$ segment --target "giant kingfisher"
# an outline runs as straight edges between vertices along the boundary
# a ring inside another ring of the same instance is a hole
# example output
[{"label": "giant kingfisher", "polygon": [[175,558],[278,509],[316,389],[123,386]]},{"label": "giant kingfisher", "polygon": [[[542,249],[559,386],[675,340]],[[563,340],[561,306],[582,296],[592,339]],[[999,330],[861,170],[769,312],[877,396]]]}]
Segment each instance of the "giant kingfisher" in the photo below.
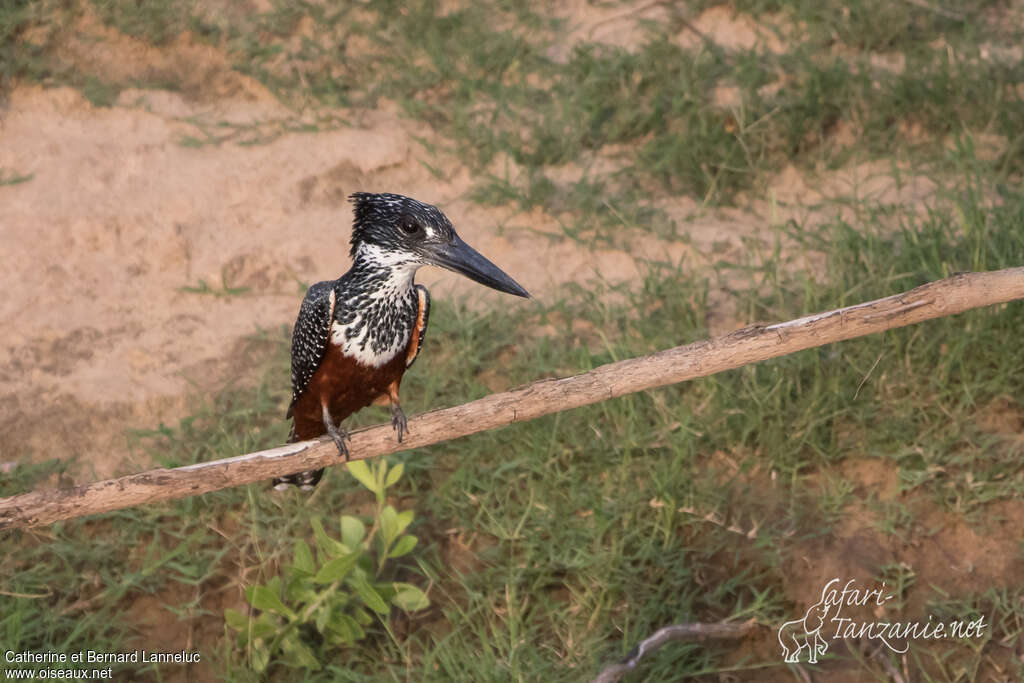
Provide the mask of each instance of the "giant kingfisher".
[{"label": "giant kingfisher", "polygon": [[[326,433],[335,443],[341,456],[348,460],[347,432],[340,424],[347,416],[371,404],[390,405],[392,421],[399,443],[409,428],[399,402],[399,385],[406,370],[412,365],[421,350],[428,323],[430,300],[428,289],[413,282],[417,270],[426,264],[446,268],[499,291],[528,298],[527,290],[459,238],[448,218],[436,207],[402,195],[357,193],[349,197],[355,208],[351,243],[352,267],[337,280],[312,284],[302,303],[293,332],[291,354],[292,399],[286,415],[293,420],[289,442],[318,438]],[[324,474],[322,469],[273,479],[276,489],[295,485],[311,490]]]}]

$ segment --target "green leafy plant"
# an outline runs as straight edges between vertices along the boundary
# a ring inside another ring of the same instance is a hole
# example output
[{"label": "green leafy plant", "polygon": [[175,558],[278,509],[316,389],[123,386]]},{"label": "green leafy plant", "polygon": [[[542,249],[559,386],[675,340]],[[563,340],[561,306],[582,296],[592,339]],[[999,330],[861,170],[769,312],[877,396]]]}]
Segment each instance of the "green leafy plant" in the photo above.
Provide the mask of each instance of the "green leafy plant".
[{"label": "green leafy plant", "polygon": [[284,579],[278,575],[265,584],[248,586],[245,596],[252,609],[249,615],[233,609],[224,610],[226,623],[238,633],[238,645],[245,648],[248,661],[256,671],[265,671],[273,660],[297,667],[320,670],[321,656],[329,650],[353,644],[366,636],[365,628],[377,618],[385,619],[394,606],[409,612],[429,607],[429,599],[421,589],[409,583],[381,579],[391,560],[407,554],[417,545],[417,537],[405,533],[414,516],[411,510],[400,512],[385,502],[386,490],[400,480],[404,468],[401,463],[390,468],[383,459],[371,467],[361,460],[349,463],[348,470],[360,483],[375,494],[377,505],[369,530],[363,520],[351,515],[340,516],[340,540],[329,535],[318,518],[312,520],[316,554],[301,537],[295,544],[292,563],[284,569]]}]

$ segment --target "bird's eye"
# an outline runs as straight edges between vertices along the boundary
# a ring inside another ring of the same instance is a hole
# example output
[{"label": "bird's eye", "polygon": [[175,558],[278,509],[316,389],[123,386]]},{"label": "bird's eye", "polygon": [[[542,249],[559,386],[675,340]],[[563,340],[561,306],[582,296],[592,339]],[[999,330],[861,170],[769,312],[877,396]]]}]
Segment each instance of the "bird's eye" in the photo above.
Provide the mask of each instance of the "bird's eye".
[{"label": "bird's eye", "polygon": [[402,221],[400,225],[402,230],[407,234],[411,235],[415,234],[421,230],[419,224],[410,218]]}]

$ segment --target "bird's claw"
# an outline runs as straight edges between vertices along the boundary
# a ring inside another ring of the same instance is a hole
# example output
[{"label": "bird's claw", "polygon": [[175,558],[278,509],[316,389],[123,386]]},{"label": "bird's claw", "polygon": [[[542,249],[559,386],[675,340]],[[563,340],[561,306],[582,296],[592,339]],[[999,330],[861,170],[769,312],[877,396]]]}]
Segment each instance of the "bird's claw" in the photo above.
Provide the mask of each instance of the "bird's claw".
[{"label": "bird's claw", "polygon": [[344,428],[332,426],[328,428],[328,434],[339,450],[339,456],[343,457],[347,463],[350,458],[350,453],[345,440],[351,440],[350,434]]},{"label": "bird's claw", "polygon": [[392,404],[392,425],[397,434],[397,439],[399,443],[402,443],[403,435],[410,430],[408,430],[407,418],[401,408],[398,404]]}]

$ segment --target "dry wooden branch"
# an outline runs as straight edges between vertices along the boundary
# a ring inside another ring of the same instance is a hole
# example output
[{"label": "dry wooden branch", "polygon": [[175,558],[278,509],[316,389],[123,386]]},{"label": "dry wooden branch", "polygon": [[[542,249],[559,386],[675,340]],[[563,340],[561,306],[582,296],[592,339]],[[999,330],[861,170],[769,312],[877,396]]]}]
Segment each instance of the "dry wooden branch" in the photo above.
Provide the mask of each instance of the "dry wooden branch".
[{"label": "dry wooden branch", "polygon": [[[802,350],[987,306],[1024,298],[1024,266],[995,272],[959,274],[894,296],[773,325],[754,325],[723,336],[611,364],[569,378],[542,380],[508,392],[496,394],[463,405],[422,413],[409,420],[410,431],[402,444],[398,444],[389,424],[353,432],[350,447],[354,458],[368,458],[421,447],[633,393],[709,375]],[[65,489],[30,492],[0,500],[0,529],[32,526],[154,502],[190,496],[339,463],[336,448],[330,440],[302,442],[260,452],[173,469],[161,469]]]},{"label": "dry wooden branch", "polygon": [[628,673],[634,670],[644,657],[672,641],[691,641],[737,639],[745,637],[756,626],[756,622],[752,620],[744,623],[691,623],[671,625],[660,629],[637,645],[622,662],[607,666],[591,683],[615,683]]}]

